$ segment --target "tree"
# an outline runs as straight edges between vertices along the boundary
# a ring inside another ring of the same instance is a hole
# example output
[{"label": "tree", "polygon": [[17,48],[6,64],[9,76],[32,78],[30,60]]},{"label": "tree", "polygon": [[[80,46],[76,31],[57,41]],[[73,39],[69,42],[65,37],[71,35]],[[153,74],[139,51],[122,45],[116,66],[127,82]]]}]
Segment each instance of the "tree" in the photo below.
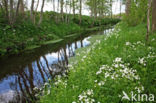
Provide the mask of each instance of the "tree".
[{"label": "tree", "polygon": [[73,11],[73,15],[75,18],[75,0],[72,0],[72,5]]},{"label": "tree", "polygon": [[9,15],[8,4],[8,0],[3,0],[3,4],[5,9],[5,15],[8,21],[9,21]]},{"label": "tree", "polygon": [[19,8],[19,12],[23,17],[24,13],[24,2],[23,1],[25,0],[19,0],[20,2]]},{"label": "tree", "polygon": [[112,6],[113,0],[110,0],[110,9],[111,13],[110,11],[110,17],[112,18],[113,13]]},{"label": "tree", "polygon": [[53,10],[55,13],[55,0],[53,0]]},{"label": "tree", "polygon": [[44,9],[45,0],[42,0],[42,3],[40,15],[40,19],[38,25],[39,27],[41,23],[43,18],[43,7]]},{"label": "tree", "polygon": [[22,0],[18,0],[16,10],[16,19],[19,13],[20,1]]},{"label": "tree", "polygon": [[13,4],[13,0],[10,0],[10,11],[9,15],[10,13],[9,17],[9,21],[10,25],[13,25],[14,21],[14,15]]},{"label": "tree", "polygon": [[0,8],[2,12],[3,10],[2,1],[0,1]]},{"label": "tree", "polygon": [[30,17],[31,20],[34,24],[34,0],[32,0],[31,4]]},{"label": "tree", "polygon": [[39,4],[39,0],[38,0],[36,6],[34,16],[34,21],[33,19],[35,25],[36,21],[36,15]]},{"label": "tree", "polygon": [[147,19],[147,31],[146,36],[146,40],[147,42],[149,37],[150,31],[150,12],[152,0],[148,0],[148,6]]},{"label": "tree", "polygon": [[81,24],[82,18],[82,0],[79,0],[80,4],[79,15],[80,18],[78,19],[80,19],[79,24]]},{"label": "tree", "polygon": [[63,9],[64,5],[63,7],[64,3],[64,0],[61,0],[60,2],[61,6],[60,4],[61,8],[61,18],[63,22],[64,20]]},{"label": "tree", "polygon": [[152,7],[152,31],[156,31],[156,0],[153,0]]},{"label": "tree", "polygon": [[130,12],[131,2],[131,0],[127,0],[126,3],[126,16],[128,16]]}]

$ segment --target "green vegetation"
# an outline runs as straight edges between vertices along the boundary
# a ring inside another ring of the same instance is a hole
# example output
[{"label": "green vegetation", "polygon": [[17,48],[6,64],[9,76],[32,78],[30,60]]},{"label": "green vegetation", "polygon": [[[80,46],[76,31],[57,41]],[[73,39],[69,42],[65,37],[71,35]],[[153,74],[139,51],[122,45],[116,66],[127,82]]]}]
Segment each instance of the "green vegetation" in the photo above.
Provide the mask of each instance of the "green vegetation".
[{"label": "green vegetation", "polygon": [[[40,90],[37,85],[32,85],[34,80],[28,78],[30,73],[30,78],[34,76],[33,71],[32,63],[27,64],[29,69],[28,76],[23,76],[23,81],[26,88],[20,90],[23,91],[28,90],[28,97],[30,94],[33,103],[35,99],[40,103],[123,103],[136,102],[138,103],[145,102],[149,103],[156,100],[154,100],[156,95],[156,42],[156,0],[42,0],[40,12],[38,10],[39,0],[32,0],[27,6],[26,2],[29,0],[2,0],[0,3],[0,56],[13,54],[21,52],[25,50],[30,50],[41,47],[42,45],[53,44],[69,38],[75,40],[75,38],[83,36],[90,32],[95,31],[107,26],[114,25],[120,21],[119,16],[123,21],[116,25],[115,29],[112,33],[105,35],[95,35],[90,38],[91,45],[85,48],[77,49],[75,57],[70,58],[69,63],[59,63],[62,64],[66,64],[69,66],[57,66],[66,69],[66,74],[58,75],[54,78],[49,78],[49,83],[46,83]],[[120,14],[113,14],[113,6],[118,3],[113,2],[120,2]],[[45,3],[52,2],[53,11],[44,12]],[[53,69],[58,69],[52,64],[49,65],[45,55],[42,55],[45,60],[49,72],[53,72]],[[37,66],[42,77],[43,74],[41,68],[47,69],[40,65],[40,59],[37,59]],[[90,16],[83,16],[82,13],[83,8],[87,8],[90,12]],[[64,55],[61,60],[65,59],[67,61],[68,57],[66,48],[63,48]],[[30,83],[31,92],[30,92],[25,79],[32,80]],[[20,88],[24,87],[20,82],[22,79],[18,78]],[[122,12],[122,6],[125,5],[125,13]],[[62,53],[58,53],[58,63]],[[70,50],[70,46],[68,45],[68,49]],[[21,74],[25,74],[24,70]],[[76,41],[75,48],[76,48],[77,43]],[[44,77],[43,81],[46,81]],[[48,78],[48,74],[46,78]]]},{"label": "green vegetation", "polygon": [[[156,35],[152,35],[149,41],[151,45],[147,45],[145,41],[146,28],[146,24],[141,24],[135,27],[130,27],[125,23],[120,23],[115,29],[112,33],[107,36],[96,36],[91,39],[92,45],[86,48],[87,49],[78,50],[76,54],[76,59],[71,59],[69,67],[68,76],[61,76],[63,77],[58,76],[54,81],[50,82],[51,88],[52,89],[48,90],[46,85],[46,89],[44,92],[44,96],[42,96],[40,102],[43,103],[79,103],[89,101],[89,103],[120,103],[123,95],[123,91],[128,94],[129,97],[131,97],[131,93],[132,91],[137,94],[152,94],[156,95],[155,80],[156,76],[155,71],[156,64],[155,57],[156,49],[156,45],[155,38],[156,40]],[[128,100],[122,100],[123,103],[128,103]],[[94,41],[97,39],[96,43]],[[143,100],[146,101],[146,99]]]},{"label": "green vegetation", "polygon": [[106,26],[115,24],[120,20],[118,19],[106,19],[108,18],[102,19],[97,19],[93,25],[92,23],[93,19],[91,17],[87,16],[82,16],[82,21],[83,21],[81,25],[79,25],[79,20],[78,16],[75,16],[75,18],[73,18],[73,15],[68,15],[70,14],[66,15],[70,17],[67,18],[72,20],[71,21],[67,23],[63,22],[57,23],[54,19],[56,16],[61,15],[53,12],[45,12],[43,18],[43,20],[40,26],[40,27],[35,26],[31,21],[27,20],[28,21],[23,21],[16,24],[12,27],[6,23],[5,24],[5,19],[0,21],[2,22],[0,25],[0,55],[9,54],[19,53],[19,51],[21,51],[35,48],[41,46],[39,45],[44,45],[48,43],[54,43],[54,42],[64,38],[65,36],[70,35],[76,33],[76,35],[79,35],[84,32],[90,31],[97,30],[96,26]]}]

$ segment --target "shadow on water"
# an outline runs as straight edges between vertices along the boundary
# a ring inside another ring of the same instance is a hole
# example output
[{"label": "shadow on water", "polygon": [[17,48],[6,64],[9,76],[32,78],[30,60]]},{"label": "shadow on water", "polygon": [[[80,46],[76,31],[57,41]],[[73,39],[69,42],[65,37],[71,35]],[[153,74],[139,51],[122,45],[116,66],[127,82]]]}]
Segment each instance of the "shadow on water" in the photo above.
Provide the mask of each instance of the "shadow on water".
[{"label": "shadow on water", "polygon": [[53,78],[57,75],[64,74],[66,71],[68,63],[68,59],[71,57],[75,55],[75,51],[76,49],[88,46],[91,43],[86,39],[88,39],[90,35],[101,34],[106,34],[112,30],[113,29],[107,29],[107,30],[95,32],[87,35],[85,36],[81,36],[73,40],[71,39],[73,38],[67,38],[66,41],[62,41],[62,42],[49,45],[43,46],[32,51],[23,53],[17,55],[13,55],[8,57],[4,57],[0,59],[0,102],[3,103],[13,102],[14,103],[24,103],[27,101],[35,100],[35,91],[32,89],[35,87],[41,87],[48,79],[49,78]]}]

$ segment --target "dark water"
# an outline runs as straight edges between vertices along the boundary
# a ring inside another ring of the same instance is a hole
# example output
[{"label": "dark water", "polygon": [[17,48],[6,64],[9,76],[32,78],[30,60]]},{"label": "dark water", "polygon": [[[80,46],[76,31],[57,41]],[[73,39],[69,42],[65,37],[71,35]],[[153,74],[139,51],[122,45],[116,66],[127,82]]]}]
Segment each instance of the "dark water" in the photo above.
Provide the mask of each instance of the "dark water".
[{"label": "dark water", "polygon": [[34,98],[35,93],[33,89],[35,87],[41,87],[48,79],[49,78],[53,78],[57,75],[64,74],[67,68],[69,58],[75,55],[75,51],[76,49],[88,46],[91,43],[87,40],[91,35],[102,34],[100,35],[105,34],[111,31],[113,29],[107,29],[107,30],[91,33],[86,37],[85,36],[81,36],[73,40],[73,38],[66,38],[66,40],[59,43],[43,46],[30,52],[21,53],[17,55],[14,55],[7,57],[0,58],[0,103],[6,103],[10,102],[17,103],[24,103],[24,102]]}]

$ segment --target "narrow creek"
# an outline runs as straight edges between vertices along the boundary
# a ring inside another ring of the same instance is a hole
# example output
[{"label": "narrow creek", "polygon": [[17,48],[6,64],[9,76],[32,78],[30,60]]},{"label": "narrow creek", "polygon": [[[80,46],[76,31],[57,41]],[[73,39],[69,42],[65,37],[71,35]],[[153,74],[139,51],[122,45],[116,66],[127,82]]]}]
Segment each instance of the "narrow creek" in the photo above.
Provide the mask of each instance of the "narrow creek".
[{"label": "narrow creek", "polygon": [[0,103],[6,103],[10,102],[17,103],[23,103],[34,96],[34,92],[33,88],[36,87],[41,87],[48,79],[49,78],[53,78],[57,75],[64,74],[67,68],[69,58],[74,56],[75,55],[75,51],[76,49],[85,47],[91,44],[90,43],[87,39],[92,35],[104,35],[113,30],[111,29],[107,29],[105,30],[91,33],[84,37],[79,37],[74,40],[71,40],[71,38],[67,38],[66,40],[62,42],[49,45],[43,46],[34,50],[30,52],[21,53],[17,55],[14,55],[7,57],[0,58],[0,71],[1,69],[0,76]]}]

